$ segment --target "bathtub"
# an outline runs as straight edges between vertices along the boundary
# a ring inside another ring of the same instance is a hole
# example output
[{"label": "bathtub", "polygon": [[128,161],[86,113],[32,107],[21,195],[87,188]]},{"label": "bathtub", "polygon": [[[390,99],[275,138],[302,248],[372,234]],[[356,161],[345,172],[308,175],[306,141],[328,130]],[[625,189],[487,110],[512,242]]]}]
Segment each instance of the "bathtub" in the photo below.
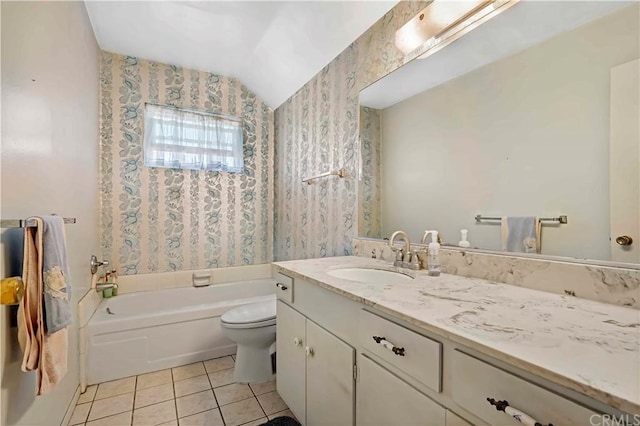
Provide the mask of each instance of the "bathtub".
[{"label": "bathtub", "polygon": [[220,316],[228,310],[246,304],[275,298],[275,281],[270,278],[213,285],[208,287],[188,287],[126,294],[102,300],[86,326],[87,381],[89,385],[232,354],[236,351],[235,343],[223,336],[220,326]]}]

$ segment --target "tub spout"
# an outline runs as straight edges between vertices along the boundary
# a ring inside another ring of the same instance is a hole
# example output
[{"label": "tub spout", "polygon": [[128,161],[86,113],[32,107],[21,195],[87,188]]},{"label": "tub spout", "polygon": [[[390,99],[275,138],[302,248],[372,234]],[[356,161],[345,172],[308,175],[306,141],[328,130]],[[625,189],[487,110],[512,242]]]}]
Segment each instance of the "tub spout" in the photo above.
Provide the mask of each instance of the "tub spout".
[{"label": "tub spout", "polygon": [[115,287],[115,283],[97,283],[95,288],[96,292],[100,292],[106,289],[114,288]]}]

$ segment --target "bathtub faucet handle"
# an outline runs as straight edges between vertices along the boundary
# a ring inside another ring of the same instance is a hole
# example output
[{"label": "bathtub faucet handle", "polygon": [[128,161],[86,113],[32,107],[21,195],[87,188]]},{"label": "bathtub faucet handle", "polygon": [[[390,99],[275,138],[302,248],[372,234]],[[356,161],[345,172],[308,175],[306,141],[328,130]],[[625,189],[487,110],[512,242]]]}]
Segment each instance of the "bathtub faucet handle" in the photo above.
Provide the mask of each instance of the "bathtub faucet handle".
[{"label": "bathtub faucet handle", "polygon": [[109,265],[109,261],[98,261],[97,257],[93,254],[90,259],[90,264],[91,274],[93,275],[97,273],[99,267],[105,267]]}]

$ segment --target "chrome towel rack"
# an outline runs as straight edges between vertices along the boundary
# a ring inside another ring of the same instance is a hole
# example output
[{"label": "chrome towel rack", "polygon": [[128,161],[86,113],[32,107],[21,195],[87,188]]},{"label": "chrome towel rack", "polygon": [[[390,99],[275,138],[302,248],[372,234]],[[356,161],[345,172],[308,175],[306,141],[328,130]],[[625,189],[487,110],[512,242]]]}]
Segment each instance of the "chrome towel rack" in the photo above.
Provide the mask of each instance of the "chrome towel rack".
[{"label": "chrome towel rack", "polygon": [[[539,218],[541,220],[539,221],[557,222],[560,224],[566,224],[568,223],[568,219],[566,215],[561,215],[557,217]],[[476,215],[475,217],[475,221],[477,222],[486,221],[499,221],[503,219],[500,217],[489,217],[480,215]]]},{"label": "chrome towel rack", "polygon": [[339,170],[335,170],[323,173],[319,175],[303,179],[302,182],[307,184],[310,185],[312,184],[314,180],[321,178],[332,176],[338,176],[339,178],[343,178],[347,175],[344,169],[337,169]]},{"label": "chrome towel rack", "polygon": [[[36,223],[34,219],[2,219],[0,222],[0,228],[20,228],[35,227]],[[64,224],[76,224],[76,218],[63,218]]]}]

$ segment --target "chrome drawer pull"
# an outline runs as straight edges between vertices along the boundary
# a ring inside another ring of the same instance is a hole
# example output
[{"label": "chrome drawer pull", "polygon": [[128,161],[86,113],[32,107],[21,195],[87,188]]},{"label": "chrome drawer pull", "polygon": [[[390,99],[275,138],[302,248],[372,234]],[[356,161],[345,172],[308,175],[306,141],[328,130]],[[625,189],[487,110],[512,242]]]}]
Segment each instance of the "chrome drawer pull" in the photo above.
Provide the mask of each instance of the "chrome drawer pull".
[{"label": "chrome drawer pull", "polygon": [[373,340],[378,344],[391,351],[395,354],[399,356],[405,356],[405,350],[403,347],[399,347],[395,346],[392,342],[387,341],[385,337],[373,336]]},{"label": "chrome drawer pull", "polygon": [[276,286],[283,291],[286,291],[288,287],[287,286],[283,284],[278,282],[277,284],[276,282]]},{"label": "chrome drawer pull", "polygon": [[521,411],[514,408],[509,405],[508,401],[504,400],[498,401],[492,398],[487,398],[487,401],[493,406],[495,406],[497,411],[502,411],[517,421],[527,426],[554,426],[551,423],[544,425],[538,422],[534,419]]}]

